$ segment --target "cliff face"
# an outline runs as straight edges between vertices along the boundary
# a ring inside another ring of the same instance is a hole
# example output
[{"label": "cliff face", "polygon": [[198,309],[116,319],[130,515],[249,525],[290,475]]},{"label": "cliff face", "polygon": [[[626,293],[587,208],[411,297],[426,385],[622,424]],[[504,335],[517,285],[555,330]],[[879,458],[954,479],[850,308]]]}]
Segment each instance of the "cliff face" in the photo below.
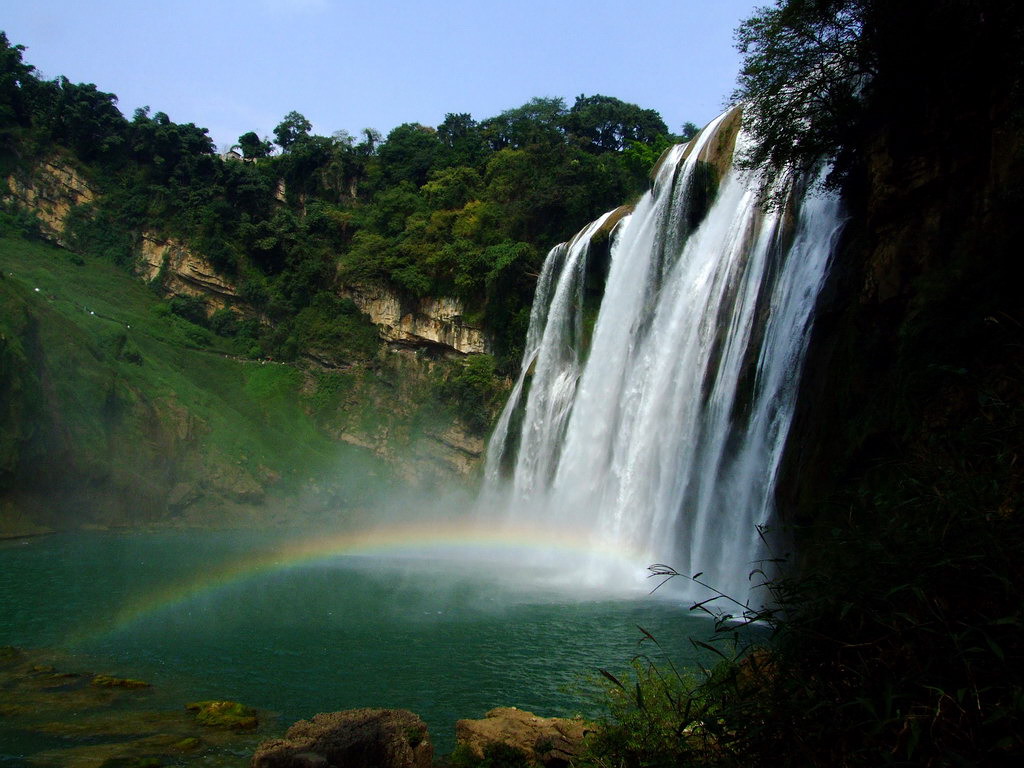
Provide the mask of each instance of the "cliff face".
[{"label": "cliff face", "polygon": [[447,348],[463,354],[485,353],[490,351],[490,345],[482,329],[464,321],[464,306],[460,300],[452,297],[427,297],[416,299],[404,299],[393,291],[375,286],[345,286],[340,289],[341,296],[351,299],[377,325],[382,339],[390,344],[407,347],[432,347]]},{"label": "cliff face", "polygon": [[[430,411],[432,389],[449,364],[420,351],[398,346],[384,353],[377,362],[375,370],[349,374],[350,385],[342,401],[324,414],[319,426],[336,441],[369,451],[392,467],[396,475],[409,486],[424,489],[443,487],[448,480],[469,478],[481,464],[485,447],[483,437],[466,428],[461,422]],[[315,380],[308,378],[308,386],[316,387]]]},{"label": "cliff face", "polygon": [[[376,360],[340,365],[308,355],[301,365],[288,366],[153,345],[146,325],[155,321],[153,292],[143,290],[111,265],[103,265],[97,294],[83,289],[95,276],[91,260],[68,260],[40,245],[38,256],[1,253],[8,291],[0,291],[0,423],[0,537],[81,525],[226,523],[276,520],[287,509],[317,510],[351,508],[379,491],[370,487],[386,476],[420,489],[445,487],[469,478],[483,459],[483,439],[436,405],[436,388],[462,356],[490,349],[482,330],[464,322],[461,302],[446,297],[407,300],[383,288],[350,286],[339,289],[376,323],[383,344]],[[237,284],[181,242],[141,232],[134,274],[167,296],[201,297],[207,315],[224,308],[259,317],[238,293]],[[8,178],[5,200],[37,215],[43,237],[63,246],[67,219],[74,207],[97,201],[97,192],[72,165],[54,157]],[[299,470],[295,462],[315,433],[319,466]],[[190,377],[167,392],[166,364]],[[348,456],[341,471],[330,470],[328,455]],[[62,289],[68,279],[78,284],[75,291]],[[266,397],[285,398],[275,406],[263,401]]]},{"label": "cliff face", "polygon": [[97,193],[93,186],[70,164],[58,158],[49,158],[38,162],[30,168],[13,174],[6,179],[7,192],[0,196],[5,203],[13,203],[34,213],[38,218],[43,234],[60,245],[67,245],[64,239],[65,223],[69,213],[75,206],[92,202],[96,199]]},{"label": "cliff face", "polygon": [[850,506],[852,494],[887,493],[912,481],[929,484],[928,494],[976,493],[974,501],[995,513],[1014,509],[1022,477],[1011,447],[1020,436],[1024,325],[1020,298],[1024,146],[1019,128],[1022,111],[1010,71],[993,60],[1007,48],[996,18],[989,16],[990,25],[936,24],[934,29],[891,29],[881,48],[882,69],[861,167],[847,188],[851,215],[818,316],[780,488],[780,501],[790,520],[812,523]]},{"label": "cliff face", "polygon": [[382,493],[406,485],[421,493],[456,487],[476,469],[484,443],[436,402],[436,387],[453,366],[448,360],[416,350],[382,348],[378,358],[340,368],[310,364],[292,365],[233,356],[223,339],[204,349],[180,336],[181,319],[157,310],[160,301],[140,281],[101,259],[70,259],[60,249],[20,240],[3,240],[0,250],[0,508],[0,538],[86,526],[193,525],[259,525],[277,522],[339,521],[373,505]]},{"label": "cliff face", "polygon": [[[377,325],[382,342],[408,348],[427,348],[466,355],[490,352],[491,345],[482,328],[466,321],[463,303],[455,297],[406,298],[384,287],[354,285],[339,287],[339,295],[350,299]],[[135,273],[146,282],[159,281],[161,290],[172,296],[200,297],[206,302],[207,314],[232,306],[250,314],[256,314],[240,297],[235,283],[219,273],[209,261],[179,241],[150,232],[142,232]],[[35,214],[47,239],[64,246],[66,221],[73,207],[96,201],[98,192],[70,163],[54,157],[39,162],[22,172],[12,174],[6,181],[8,192],[1,198]]]},{"label": "cliff face", "polygon": [[209,313],[241,303],[236,287],[233,283],[217,273],[212,264],[173,239],[162,239],[150,233],[143,233],[141,240],[139,260],[135,268],[136,274],[147,282],[160,281],[162,290],[171,295],[202,297],[206,302]]}]

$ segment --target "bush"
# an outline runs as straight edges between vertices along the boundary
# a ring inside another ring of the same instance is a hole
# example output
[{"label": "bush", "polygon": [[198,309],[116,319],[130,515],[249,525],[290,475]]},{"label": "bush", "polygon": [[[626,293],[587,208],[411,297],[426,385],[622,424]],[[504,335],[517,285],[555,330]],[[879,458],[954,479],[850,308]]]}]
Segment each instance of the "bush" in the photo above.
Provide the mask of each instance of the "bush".
[{"label": "bush", "polygon": [[201,348],[209,347],[212,343],[212,339],[209,333],[206,329],[194,325],[190,325],[185,330],[185,337],[189,343]]},{"label": "bush", "polygon": [[211,315],[208,320],[208,327],[215,333],[224,337],[233,337],[238,335],[240,329],[239,316],[235,311],[227,308],[222,308]]},{"label": "bush", "polygon": [[0,237],[5,236],[21,237],[32,240],[38,240],[42,237],[39,219],[35,214],[25,211],[13,205],[1,204],[0,209]]},{"label": "bush", "polygon": [[605,703],[610,717],[587,742],[584,762],[628,768],[652,765],[699,765],[700,749],[699,733],[709,712],[705,701],[699,697],[699,682],[695,677],[683,677],[670,667],[659,667],[645,660],[635,660],[628,674],[614,675],[604,671]]},{"label": "bush", "polygon": [[311,348],[323,353],[326,349],[336,356],[347,359],[368,359],[376,353],[380,344],[378,332],[366,316],[362,314],[350,299],[340,299],[327,292],[320,292],[312,303],[298,314],[294,321],[295,341],[304,348]]},{"label": "bush", "polygon": [[122,219],[108,209],[89,205],[80,205],[71,209],[65,221],[65,236],[72,250],[106,259],[122,267],[130,267],[136,259],[137,235]]},{"label": "bush", "polygon": [[197,325],[205,326],[207,323],[206,304],[204,299],[199,296],[173,296],[168,303],[171,312]]},{"label": "bush", "polygon": [[439,385],[438,392],[439,398],[453,408],[457,416],[463,420],[470,429],[480,433],[484,432],[490,424],[497,399],[504,390],[501,381],[495,374],[495,360],[491,355],[470,355],[459,371],[451,375]]},{"label": "bush", "polygon": [[912,499],[881,496],[871,499],[851,516],[862,522],[814,535],[815,551],[804,559],[800,570],[770,583],[773,608],[744,612],[742,622],[755,621],[772,632],[766,643],[744,645],[729,637],[731,622],[719,615],[717,643],[697,643],[720,654],[721,663],[691,677],[641,661],[622,679],[606,674],[609,721],[591,743],[591,762],[629,767],[657,764],[772,766],[980,765],[1015,764],[1024,754],[1024,615],[1018,586],[1024,582],[1024,524],[1010,516],[999,518],[966,509],[945,510],[923,498]]}]

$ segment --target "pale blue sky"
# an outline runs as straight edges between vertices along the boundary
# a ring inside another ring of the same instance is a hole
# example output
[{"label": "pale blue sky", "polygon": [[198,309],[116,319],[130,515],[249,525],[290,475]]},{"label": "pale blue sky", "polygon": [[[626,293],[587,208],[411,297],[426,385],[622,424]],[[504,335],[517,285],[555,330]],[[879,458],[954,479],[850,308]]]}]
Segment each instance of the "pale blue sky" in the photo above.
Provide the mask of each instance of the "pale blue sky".
[{"label": "pale blue sky", "polygon": [[719,112],[734,85],[739,60],[732,41],[733,30],[761,0],[637,0],[633,2],[506,0],[375,0],[93,0],[7,0],[0,22],[10,41],[28,47],[24,57],[47,77],[62,75],[119,95],[119,107],[129,118],[136,107],[147,105],[179,122],[193,122],[208,129],[220,148],[233,144],[239,135],[251,129],[266,137],[291,109],[305,114],[320,134],[373,127],[385,134],[404,121],[438,125],[447,112],[470,112],[478,121],[522,104],[534,96],[562,96],[570,107],[577,95],[601,93],[659,111],[673,132],[686,121],[703,124]]}]

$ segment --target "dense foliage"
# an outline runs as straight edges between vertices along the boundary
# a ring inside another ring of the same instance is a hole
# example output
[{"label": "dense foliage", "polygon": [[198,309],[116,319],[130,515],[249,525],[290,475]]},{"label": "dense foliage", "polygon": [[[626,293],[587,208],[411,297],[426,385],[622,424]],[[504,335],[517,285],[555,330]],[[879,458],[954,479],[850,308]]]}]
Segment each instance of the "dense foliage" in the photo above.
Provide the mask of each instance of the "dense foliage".
[{"label": "dense foliage", "polygon": [[[217,268],[237,282],[250,305],[273,324],[256,327],[260,352],[287,359],[303,346],[294,319],[310,308],[329,306],[316,296],[333,291],[339,282],[382,282],[409,297],[445,294],[462,298],[472,319],[483,323],[495,341],[499,369],[514,366],[526,327],[535,276],[545,251],[606,209],[620,204],[643,189],[657,153],[674,139],[657,113],[604,95],[579,96],[571,107],[559,98],[537,99],[480,122],[467,114],[448,114],[440,126],[401,124],[384,136],[368,128],[357,138],[341,132],[328,137],[312,134],[312,125],[300,112],[290,112],[273,131],[273,140],[246,131],[228,156],[219,157],[204,128],[173,122],[165,113],[139,108],[129,120],[119,112],[115,95],[63,78],[42,80],[22,57],[23,48],[0,36],[0,151],[7,169],[68,149],[103,192],[99,202],[75,211],[70,242],[75,249],[103,254],[126,266],[135,259],[140,231],[175,237],[206,256]],[[228,332],[238,324],[217,322],[217,331]]]},{"label": "dense foliage", "polygon": [[[860,123],[862,100],[876,71],[875,52],[865,34],[867,26],[868,3],[857,0],[794,0],[758,9],[758,13],[741,24],[736,33],[737,46],[745,58],[734,100],[744,103],[747,127],[753,139],[744,162],[751,168],[769,168],[768,183],[786,167],[808,170],[824,158],[835,161],[840,153],[854,147]],[[843,168],[831,178],[834,184],[841,178]]]},{"label": "dense foliage", "polygon": [[[934,104],[945,103],[952,123],[974,112],[969,108],[958,114],[949,105],[966,99],[965,107],[989,92],[982,84],[997,74],[1008,95],[1020,96],[1021,78],[1020,58],[1022,14],[1019,4],[973,0],[890,2],[883,0],[777,0],[774,5],[761,7],[736,30],[736,42],[744,59],[733,101],[745,104],[745,125],[753,138],[744,162],[750,167],[767,168],[766,183],[787,167],[805,170],[827,160],[834,164],[828,185],[839,188],[863,168],[863,152],[872,136],[887,124],[906,119],[910,127],[916,114]],[[935,57],[945,50],[945,60]]]}]

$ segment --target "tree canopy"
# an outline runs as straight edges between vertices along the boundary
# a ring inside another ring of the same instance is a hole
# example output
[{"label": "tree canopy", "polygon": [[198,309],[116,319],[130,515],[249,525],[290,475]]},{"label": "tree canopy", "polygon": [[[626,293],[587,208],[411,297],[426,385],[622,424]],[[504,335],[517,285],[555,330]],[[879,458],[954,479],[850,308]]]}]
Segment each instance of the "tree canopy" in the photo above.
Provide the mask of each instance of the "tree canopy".
[{"label": "tree canopy", "polygon": [[748,165],[768,169],[768,181],[788,166],[804,171],[823,159],[834,160],[843,148],[852,145],[852,137],[859,124],[861,100],[876,70],[875,57],[865,38],[869,1],[865,0],[779,0],[774,7],[763,7],[741,24],[736,33],[737,47],[745,58],[733,100],[744,103],[746,124],[754,139],[745,161]]},{"label": "tree canopy", "polygon": [[246,162],[221,160],[204,128],[174,122],[166,113],[142,107],[127,121],[117,108],[117,96],[63,77],[43,81],[23,59],[23,49],[0,37],[0,136],[31,135],[34,151],[45,153],[60,146],[72,151],[105,194],[95,203],[75,212],[71,238],[76,248],[105,254],[128,265],[141,230],[177,237],[204,253],[221,270],[233,276],[243,294],[274,324],[262,330],[250,328],[266,351],[287,357],[293,318],[322,293],[334,291],[338,281],[378,281],[410,295],[445,294],[462,297],[470,317],[485,324],[497,342],[499,366],[514,365],[523,336],[536,273],[545,251],[609,208],[619,205],[646,188],[650,168],[672,137],[656,112],[605,95],[579,96],[570,109],[562,98],[539,97],[484,120],[452,111],[436,128],[409,121],[383,135],[369,127],[356,138],[342,132],[327,137],[314,134],[311,121],[298,111],[288,112],[273,130],[273,145],[254,131],[243,132],[236,145]]}]

